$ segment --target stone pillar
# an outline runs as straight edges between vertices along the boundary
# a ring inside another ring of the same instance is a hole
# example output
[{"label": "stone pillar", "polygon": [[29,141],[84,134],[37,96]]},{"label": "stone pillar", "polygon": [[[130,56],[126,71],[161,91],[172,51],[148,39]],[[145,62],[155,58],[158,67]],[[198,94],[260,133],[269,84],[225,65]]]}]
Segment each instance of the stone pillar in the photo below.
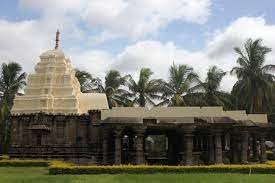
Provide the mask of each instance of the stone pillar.
[{"label": "stone pillar", "polygon": [[215,164],[222,164],[223,162],[222,148],[221,137],[221,132],[220,134],[219,132],[215,134]]},{"label": "stone pillar", "polygon": [[184,155],[185,153],[185,165],[192,165],[193,163],[193,136],[192,132],[185,132],[184,136],[185,148]]},{"label": "stone pillar", "polygon": [[215,156],[213,155],[215,155],[214,144],[213,139],[213,135],[211,134],[209,135],[208,136],[208,150],[209,160],[209,164],[214,164],[215,160]]},{"label": "stone pillar", "polygon": [[267,160],[266,149],[265,140],[265,136],[263,135],[261,135],[260,140],[260,156],[261,162],[266,162]]},{"label": "stone pillar", "polygon": [[241,163],[243,164],[247,164],[248,162],[247,151],[248,153],[248,140],[249,136],[248,131],[242,131],[241,134]]},{"label": "stone pillar", "polygon": [[19,135],[18,134],[19,137],[19,144],[22,145],[24,144],[23,133],[23,126],[22,122],[24,121],[20,120],[22,121],[18,121],[19,125],[19,133],[18,131]]},{"label": "stone pillar", "polygon": [[117,165],[121,164],[121,154],[122,150],[121,143],[122,139],[121,138],[122,130],[115,130],[115,164]]},{"label": "stone pillar", "polygon": [[174,150],[174,146],[173,141],[174,143],[175,139],[173,135],[174,134],[169,133],[168,136],[168,163],[171,164],[173,163],[175,159]]},{"label": "stone pillar", "polygon": [[57,128],[56,121],[54,118],[52,122],[51,136],[52,140],[51,138],[52,143],[51,141],[52,145],[56,145],[57,143]]},{"label": "stone pillar", "polygon": [[231,148],[232,152],[232,161],[233,163],[237,163],[239,162],[239,158],[238,143],[238,136],[237,138],[236,134],[231,134],[232,136],[232,144]]},{"label": "stone pillar", "polygon": [[182,136],[182,143],[183,149],[182,147],[183,152],[181,152],[182,159],[181,160],[180,164],[183,165],[192,165],[193,163],[193,133],[194,127],[186,126],[184,128],[183,126],[181,130]]},{"label": "stone pillar", "polygon": [[[28,130],[27,134],[28,132],[28,145],[33,145],[32,131],[33,130]],[[28,129],[30,129],[32,125],[31,126],[31,122],[29,122]],[[44,145],[44,144],[43,143],[43,145]]]},{"label": "stone pillar", "polygon": [[253,152],[253,160],[257,162],[258,160],[259,162],[258,150],[257,137],[255,134],[253,137],[253,142],[252,146]]},{"label": "stone pillar", "polygon": [[70,122],[71,121],[67,120],[65,122],[65,144],[67,145],[71,144],[70,141],[70,133],[69,135],[70,129]]},{"label": "stone pillar", "polygon": [[145,129],[137,129],[136,132],[136,137],[137,135],[136,142],[136,156],[137,164],[143,164],[145,163],[144,150],[144,137]]},{"label": "stone pillar", "polygon": [[[76,126],[76,122],[75,118],[72,118],[68,119],[68,126],[69,128],[67,130],[67,135],[69,136],[68,138],[68,142],[70,145],[74,145],[76,141],[76,137],[75,134],[76,136],[75,130],[77,129]],[[87,140],[85,136],[84,143],[87,143]],[[88,128],[84,130],[89,130],[89,128]]]},{"label": "stone pillar", "polygon": [[102,150],[102,155],[103,155],[102,159],[102,163],[104,164],[108,164],[108,143],[109,133],[107,129],[104,129],[103,131],[103,135]]}]

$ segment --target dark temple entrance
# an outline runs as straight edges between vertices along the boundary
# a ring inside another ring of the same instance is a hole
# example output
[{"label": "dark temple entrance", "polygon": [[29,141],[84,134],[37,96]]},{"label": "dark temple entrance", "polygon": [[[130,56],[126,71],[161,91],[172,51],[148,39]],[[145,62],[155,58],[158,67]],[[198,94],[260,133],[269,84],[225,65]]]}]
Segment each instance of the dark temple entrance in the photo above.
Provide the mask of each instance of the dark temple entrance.
[{"label": "dark temple entrance", "polygon": [[178,137],[176,132],[172,130],[152,129],[148,129],[147,134],[145,140],[145,158],[147,163],[150,164],[159,164],[174,165],[178,163],[178,158],[179,146],[177,141]]}]

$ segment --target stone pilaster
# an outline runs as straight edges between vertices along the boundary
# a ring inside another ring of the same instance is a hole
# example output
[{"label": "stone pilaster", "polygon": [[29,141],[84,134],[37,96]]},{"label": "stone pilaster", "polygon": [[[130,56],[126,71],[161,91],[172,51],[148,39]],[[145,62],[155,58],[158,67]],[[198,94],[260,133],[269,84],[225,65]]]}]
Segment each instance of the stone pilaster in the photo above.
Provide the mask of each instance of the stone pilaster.
[{"label": "stone pilaster", "polygon": [[168,163],[171,164],[173,163],[176,157],[174,154],[174,143],[173,143],[175,140],[174,135],[172,133],[168,133]]},{"label": "stone pilaster", "polygon": [[188,165],[192,165],[193,163],[193,133],[194,129],[193,125],[192,127],[187,126],[189,127],[182,127],[182,130],[181,130],[183,134],[182,136],[183,148],[184,151],[182,153],[182,159],[180,163],[181,164]]},{"label": "stone pilaster", "polygon": [[70,130],[70,121],[69,120],[67,121],[66,119],[65,124],[65,144],[68,145],[70,144],[70,132],[69,134]]},{"label": "stone pilaster", "polygon": [[17,122],[19,123],[19,131],[18,133],[20,134],[18,135],[19,137],[19,144],[22,145],[24,144],[23,133],[23,123],[22,125],[23,121],[22,120]]},{"label": "stone pilaster", "polygon": [[215,132],[215,164],[222,164],[223,162],[222,148],[221,137],[221,133],[217,132],[216,134]]},{"label": "stone pilaster", "polygon": [[231,136],[231,150],[232,160],[231,158],[232,163],[239,163],[239,158],[238,143],[238,136],[234,133],[232,133]]},{"label": "stone pilaster", "polygon": [[103,135],[102,150],[102,155],[103,155],[102,159],[102,163],[104,164],[108,164],[108,145],[109,131],[106,129],[103,130]]},{"label": "stone pilaster", "polygon": [[265,135],[261,135],[260,140],[260,158],[261,162],[266,162],[267,160],[266,150],[265,139]]},{"label": "stone pilaster", "polygon": [[242,131],[241,134],[241,163],[243,164],[247,164],[248,162],[247,151],[248,153],[248,140],[249,136],[248,131]]},{"label": "stone pilaster", "polygon": [[145,163],[144,150],[144,136],[145,130],[144,128],[140,128],[136,130],[136,137],[137,135],[136,142],[136,156],[137,164],[143,164]]},{"label": "stone pilaster", "polygon": [[[28,130],[27,134],[28,132],[28,145],[33,145],[32,131],[33,130]],[[30,129],[32,125],[31,126],[31,122],[29,122],[28,129]],[[43,145],[44,145],[44,144],[43,143]]]},{"label": "stone pilaster", "polygon": [[209,135],[208,136],[208,152],[209,160],[209,164],[214,164],[215,160],[215,156],[213,155],[215,155],[214,144],[213,135],[211,134]]},{"label": "stone pilaster", "polygon": [[122,139],[121,138],[122,133],[122,129],[117,129],[114,131],[115,135],[115,164],[117,165],[121,164],[121,154],[122,150],[121,143]]},{"label": "stone pilaster", "polygon": [[57,144],[57,134],[56,136],[57,132],[57,129],[56,120],[53,120],[52,122],[51,137],[51,142],[53,145]]},{"label": "stone pilaster", "polygon": [[189,133],[184,134],[185,142],[185,164],[188,165],[192,165],[193,163],[193,135],[191,132]]},{"label": "stone pilaster", "polygon": [[258,151],[257,136],[258,135],[254,135],[253,138],[253,142],[252,146],[253,152],[253,160],[257,162],[258,161],[259,161]]}]

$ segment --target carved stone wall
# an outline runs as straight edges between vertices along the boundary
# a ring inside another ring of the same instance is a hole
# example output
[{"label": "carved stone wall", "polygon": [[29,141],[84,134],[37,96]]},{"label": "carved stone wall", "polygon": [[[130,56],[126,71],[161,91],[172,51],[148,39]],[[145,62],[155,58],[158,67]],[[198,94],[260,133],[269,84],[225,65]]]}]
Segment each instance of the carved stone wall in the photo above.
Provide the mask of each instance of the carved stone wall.
[{"label": "carved stone wall", "polygon": [[23,115],[15,115],[11,116],[12,127],[11,128],[12,132],[11,141],[12,142],[9,153],[11,157],[17,157],[22,158],[26,157],[43,158],[58,158],[68,160],[72,160],[82,158],[87,158],[88,161],[96,161],[101,147],[99,146],[101,138],[98,137],[101,135],[96,122],[97,119],[92,116],[100,116],[97,111],[84,115],[53,115],[42,113]]}]

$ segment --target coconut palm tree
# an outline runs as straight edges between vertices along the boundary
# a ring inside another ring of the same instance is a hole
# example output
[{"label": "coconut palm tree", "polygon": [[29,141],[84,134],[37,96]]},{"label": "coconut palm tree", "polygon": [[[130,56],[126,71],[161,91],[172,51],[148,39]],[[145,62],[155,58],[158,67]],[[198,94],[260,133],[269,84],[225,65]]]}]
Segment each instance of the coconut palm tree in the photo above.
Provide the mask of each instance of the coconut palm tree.
[{"label": "coconut palm tree", "polygon": [[7,64],[3,63],[1,67],[0,78],[0,124],[1,134],[0,138],[3,149],[4,147],[4,152],[6,152],[8,146],[9,140],[10,124],[8,118],[11,109],[13,104],[13,100],[16,94],[18,94],[21,89],[25,86],[26,82],[25,81],[26,75],[23,71],[22,73],[22,68],[19,64],[14,62],[11,62]]},{"label": "coconut palm tree", "polygon": [[162,95],[162,100],[164,100],[157,105],[179,106],[184,106],[187,104],[186,103],[183,96],[191,92],[193,87],[194,86],[199,83],[199,78],[197,74],[193,71],[193,68],[186,65],[176,65],[174,64],[170,67],[169,72],[169,78],[168,82],[163,82],[161,87]]},{"label": "coconut palm tree", "polygon": [[80,88],[81,92],[85,93],[91,91],[93,89],[94,85],[94,80],[92,76],[89,72],[77,69],[75,69],[75,75],[78,80],[80,84]]},{"label": "coconut palm tree", "polygon": [[226,109],[230,109],[234,108],[234,105],[232,101],[232,98],[229,93],[224,92],[219,90],[220,89],[220,85],[223,78],[226,74],[227,73],[223,71],[215,66],[211,66],[213,67],[210,67],[207,73],[207,76],[204,82],[199,83],[199,84],[192,89],[197,90],[198,90],[202,97],[201,99],[203,100],[204,105],[211,106],[222,106]]},{"label": "coconut palm tree", "polygon": [[6,154],[8,149],[8,145],[10,141],[10,124],[9,119],[10,109],[9,109],[7,104],[6,103],[2,103],[0,106],[0,130],[1,128],[0,135],[0,153]]},{"label": "coconut palm tree", "polygon": [[98,85],[97,89],[101,92],[105,93],[107,97],[108,103],[110,108],[119,106],[123,106],[127,104],[124,103],[128,101],[128,100],[122,96],[127,92],[125,90],[120,87],[124,85],[125,85],[126,80],[127,76],[121,76],[121,74],[116,70],[111,70],[109,71],[108,71],[105,77],[105,79],[104,86],[101,81],[97,81]]},{"label": "coconut palm tree", "polygon": [[26,85],[26,80],[25,82],[26,77],[26,73],[24,72],[22,72],[22,68],[19,64],[14,62],[11,62],[7,64],[5,63],[3,63],[1,67],[0,80],[0,90],[1,96],[0,94],[1,100],[1,104],[6,104],[9,110],[10,110],[13,104],[13,100],[16,94]]},{"label": "coconut palm tree", "polygon": [[275,70],[275,65],[264,65],[266,56],[270,51],[271,53],[271,48],[262,45],[262,40],[258,39],[254,41],[252,39],[248,39],[245,43],[244,50],[238,47],[234,48],[235,52],[239,55],[237,62],[238,66],[233,68],[231,71],[231,74],[235,74],[238,79],[233,88],[232,93],[238,98],[238,102],[239,106],[246,109],[250,113],[266,112],[270,110],[271,106],[272,89],[275,76],[271,72]]},{"label": "coconut palm tree", "polygon": [[161,88],[160,86],[162,82],[162,80],[158,79],[150,79],[153,74],[153,72],[148,68],[143,68],[140,70],[138,82],[136,81],[129,75],[127,80],[126,85],[127,86],[129,91],[125,94],[123,96],[131,100],[130,104],[128,101],[128,105],[133,106],[133,105],[137,105],[141,107],[145,107],[147,104],[151,105],[155,105],[155,101],[153,101],[161,98],[160,94]]}]

